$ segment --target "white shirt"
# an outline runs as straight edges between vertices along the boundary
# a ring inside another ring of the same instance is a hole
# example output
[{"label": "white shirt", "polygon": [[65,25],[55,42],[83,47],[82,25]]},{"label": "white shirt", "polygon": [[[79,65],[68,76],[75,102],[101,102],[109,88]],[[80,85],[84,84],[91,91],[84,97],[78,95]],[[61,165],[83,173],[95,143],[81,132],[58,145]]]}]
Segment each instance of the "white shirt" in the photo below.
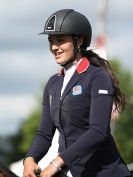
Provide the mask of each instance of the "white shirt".
[{"label": "white shirt", "polygon": [[75,71],[78,66],[82,60],[81,58],[77,63],[75,63],[70,67],[66,70],[65,68],[64,70],[64,74],[65,74],[63,82],[63,85],[61,91],[61,97],[68,83]]},{"label": "white shirt", "polygon": [[[67,85],[74,73],[76,69],[82,60],[81,58],[77,63],[75,63],[70,67],[66,70],[65,68],[64,70],[64,74],[65,74],[63,82],[63,85],[61,91],[61,97]],[[68,171],[67,174],[69,177],[73,177],[70,171]]]}]

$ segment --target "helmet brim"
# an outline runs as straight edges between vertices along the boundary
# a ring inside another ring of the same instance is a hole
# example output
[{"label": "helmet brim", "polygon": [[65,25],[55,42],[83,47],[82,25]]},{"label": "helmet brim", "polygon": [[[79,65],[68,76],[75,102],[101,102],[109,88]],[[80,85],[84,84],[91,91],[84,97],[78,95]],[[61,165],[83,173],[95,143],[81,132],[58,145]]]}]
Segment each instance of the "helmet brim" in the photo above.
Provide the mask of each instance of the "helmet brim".
[{"label": "helmet brim", "polygon": [[42,35],[40,34],[49,35],[65,35],[70,34],[68,35],[73,35],[73,34],[66,32],[62,32],[58,31],[60,32],[56,31],[45,31],[38,34]]}]

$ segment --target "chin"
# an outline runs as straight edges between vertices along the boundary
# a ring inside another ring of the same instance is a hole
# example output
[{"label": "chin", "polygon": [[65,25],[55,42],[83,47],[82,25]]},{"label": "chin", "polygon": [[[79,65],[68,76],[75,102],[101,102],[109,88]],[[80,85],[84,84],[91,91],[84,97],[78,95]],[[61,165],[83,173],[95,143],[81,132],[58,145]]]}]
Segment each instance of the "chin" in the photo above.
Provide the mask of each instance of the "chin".
[{"label": "chin", "polygon": [[58,60],[56,60],[56,63],[60,65],[64,65],[64,63]]},{"label": "chin", "polygon": [[58,65],[63,66],[64,64],[65,63],[57,62],[56,62]]}]

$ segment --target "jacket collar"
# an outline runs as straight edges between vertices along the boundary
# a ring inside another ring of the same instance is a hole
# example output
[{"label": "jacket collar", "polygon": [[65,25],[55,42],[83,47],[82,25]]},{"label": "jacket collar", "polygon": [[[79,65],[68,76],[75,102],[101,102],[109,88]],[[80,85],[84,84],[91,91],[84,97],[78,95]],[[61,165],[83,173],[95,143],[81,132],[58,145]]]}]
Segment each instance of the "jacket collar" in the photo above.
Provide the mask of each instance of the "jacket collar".
[{"label": "jacket collar", "polygon": [[83,57],[82,61],[80,63],[76,69],[76,70],[78,73],[79,74],[80,74],[86,71],[88,68],[90,64],[90,61],[85,57]]},{"label": "jacket collar", "polygon": [[[88,68],[90,64],[90,61],[85,57],[83,57],[81,62],[79,64],[77,68],[76,67],[76,71],[79,73],[77,74],[80,74],[86,71]],[[62,68],[60,72],[59,71],[58,76],[63,75],[64,75],[64,68]]]}]

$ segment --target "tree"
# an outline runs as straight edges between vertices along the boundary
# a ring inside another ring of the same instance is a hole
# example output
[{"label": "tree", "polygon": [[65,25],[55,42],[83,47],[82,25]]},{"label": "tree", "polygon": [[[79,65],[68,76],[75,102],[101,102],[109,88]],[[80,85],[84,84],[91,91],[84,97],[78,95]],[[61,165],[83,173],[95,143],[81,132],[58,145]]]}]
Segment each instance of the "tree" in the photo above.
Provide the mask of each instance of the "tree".
[{"label": "tree", "polygon": [[116,71],[116,75],[120,83],[120,86],[122,90],[125,94],[127,98],[127,104],[126,108],[123,113],[120,114],[118,119],[115,124],[114,136],[117,143],[117,146],[119,150],[121,155],[127,164],[128,163],[132,163],[133,161],[133,131],[132,127],[133,123],[133,86],[133,82],[131,74],[131,72],[124,69],[122,67],[118,60],[113,60],[111,63],[113,70]]},{"label": "tree", "polygon": [[[40,120],[41,110],[41,103],[40,99],[37,99],[37,105],[30,114],[27,119],[24,120],[21,125],[18,131],[18,133],[9,137],[8,138],[9,141],[11,146],[10,151],[7,155],[8,155],[8,164],[12,163],[13,162],[17,161],[24,158],[30,146],[31,145],[35,135]],[[40,105],[39,107],[37,106]]]},{"label": "tree", "polygon": [[35,109],[31,114],[28,119],[24,122],[21,128],[21,132],[22,136],[21,143],[19,144],[19,148],[20,152],[25,153],[26,153],[32,143],[33,140],[36,132],[37,130],[38,125],[40,120],[40,114],[41,110],[39,109]]}]

